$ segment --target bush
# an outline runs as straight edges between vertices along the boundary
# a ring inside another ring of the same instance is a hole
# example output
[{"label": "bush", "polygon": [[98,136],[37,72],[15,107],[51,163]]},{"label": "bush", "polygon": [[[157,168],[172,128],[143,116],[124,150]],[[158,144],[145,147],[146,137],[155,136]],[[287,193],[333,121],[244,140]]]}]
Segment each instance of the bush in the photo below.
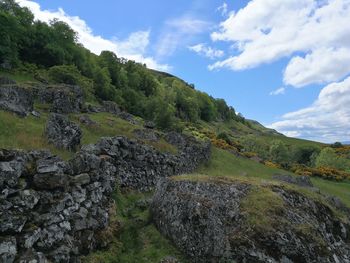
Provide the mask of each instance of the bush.
[{"label": "bush", "polygon": [[[50,68],[47,72],[47,76],[50,82],[61,84],[76,85],[80,86],[83,90],[84,96],[89,103],[95,100],[94,93],[93,85],[93,81],[81,75],[80,71],[78,70],[76,66],[72,65],[62,65],[60,66],[54,66]],[[38,72],[38,77],[46,79],[43,72]]]},{"label": "bush", "polygon": [[316,177],[320,177],[324,179],[333,180],[339,181],[347,179],[350,179],[350,173],[338,170],[334,168],[328,167],[324,167],[326,166],[316,168],[312,168],[302,165],[294,165],[291,170],[295,173],[300,175],[304,175]]}]

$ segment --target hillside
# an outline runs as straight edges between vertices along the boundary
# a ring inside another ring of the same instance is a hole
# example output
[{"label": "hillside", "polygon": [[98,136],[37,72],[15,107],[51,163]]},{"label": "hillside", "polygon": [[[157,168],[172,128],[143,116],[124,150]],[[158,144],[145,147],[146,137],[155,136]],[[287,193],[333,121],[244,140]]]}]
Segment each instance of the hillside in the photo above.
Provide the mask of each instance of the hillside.
[{"label": "hillside", "polygon": [[289,137],[263,126],[257,121],[245,119],[223,100],[214,98],[174,75],[149,69],[144,65],[118,57],[113,52],[103,51],[98,57],[77,42],[76,33],[65,23],[56,20],[48,24],[34,20],[29,10],[20,7],[12,0],[0,1],[0,21],[2,42],[0,49],[0,262],[147,262],[162,263],[195,262],[347,262],[350,257],[349,235],[350,231],[350,147],[337,142],[331,145]]}]

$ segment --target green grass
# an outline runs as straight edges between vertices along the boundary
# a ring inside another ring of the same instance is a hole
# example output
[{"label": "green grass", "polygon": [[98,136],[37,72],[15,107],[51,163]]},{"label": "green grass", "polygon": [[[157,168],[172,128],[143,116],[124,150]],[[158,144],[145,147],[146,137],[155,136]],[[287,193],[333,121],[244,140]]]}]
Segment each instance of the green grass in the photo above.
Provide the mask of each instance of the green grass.
[{"label": "green grass", "polygon": [[312,181],[314,185],[320,189],[325,193],[331,195],[336,196],[341,199],[343,203],[349,207],[350,207],[350,181],[338,182],[326,180],[319,178],[312,178]]},{"label": "green grass", "polygon": [[215,176],[231,176],[258,177],[264,179],[271,179],[272,175],[277,173],[290,174],[289,172],[282,170],[269,167],[242,157],[237,157],[230,153],[224,150],[212,147],[212,156],[209,162],[199,168],[196,172],[204,175]]},{"label": "green grass", "polygon": [[[211,160],[206,164],[197,169],[196,174],[192,175],[195,178],[197,173],[211,177],[229,177],[253,181],[254,180],[272,180],[272,175],[279,173],[280,174],[293,174],[284,170],[272,168],[241,157],[237,157],[229,152],[213,147]],[[322,193],[339,197],[349,208],[350,206],[350,181],[338,182],[317,178],[311,178],[314,186],[320,189]]]},{"label": "green grass", "polygon": [[[32,116],[21,118],[14,114],[0,110],[0,148],[10,148],[27,150],[36,149],[48,149],[53,153],[60,156],[64,159],[68,159],[73,157],[74,153],[64,150],[60,150],[49,144],[48,143],[44,135],[45,127],[49,113],[48,112],[49,106],[42,104],[35,104],[35,109],[40,110],[41,114],[40,119]],[[111,114],[105,113],[97,113],[95,114],[88,114],[90,118],[98,123],[98,126],[90,127],[79,123],[79,118],[80,114],[74,114],[70,115],[70,119],[78,124],[82,129],[83,135],[81,144],[86,144],[95,143],[102,137],[125,136],[131,139],[135,137],[133,134],[133,130],[142,127],[134,125]],[[162,139],[156,142],[144,142],[163,152],[177,153],[177,149]]]},{"label": "green grass", "polygon": [[122,225],[122,229],[118,236],[115,236],[113,243],[107,250],[95,252],[83,259],[83,262],[92,263],[158,263],[167,256],[174,256],[179,259],[182,263],[187,263],[186,259],[173,247],[171,243],[162,236],[151,222],[148,208],[137,206],[137,201],[149,199],[152,195],[152,193],[146,193],[131,192],[123,194],[119,193],[114,196],[116,202],[117,212],[117,217]]},{"label": "green grass", "polygon": [[16,73],[0,72],[0,76],[4,76],[14,80],[18,83],[31,82],[37,82],[32,74],[20,73]]},{"label": "green grass", "polygon": [[[142,129],[142,126],[129,123],[129,122],[109,113],[95,113],[88,116],[99,125],[95,126],[79,125],[82,129],[83,133],[82,144],[86,144],[95,143],[102,137],[124,136],[134,140],[136,136],[132,133],[136,129]],[[177,148],[174,146],[168,143],[162,138],[157,141],[150,141],[144,140],[143,143],[150,145],[162,152],[169,152],[175,154],[177,153]],[[78,123],[81,114],[75,114],[77,115],[72,115],[71,119]]]},{"label": "green grass", "polygon": [[48,149],[55,154],[60,156],[65,159],[71,158],[73,155],[73,153],[64,150],[60,150],[49,144],[43,135],[47,118],[47,114],[43,113],[41,117],[37,118],[33,116],[29,116],[25,118],[21,118],[14,114],[8,112],[0,111],[0,148],[19,149],[27,150],[38,149]]}]

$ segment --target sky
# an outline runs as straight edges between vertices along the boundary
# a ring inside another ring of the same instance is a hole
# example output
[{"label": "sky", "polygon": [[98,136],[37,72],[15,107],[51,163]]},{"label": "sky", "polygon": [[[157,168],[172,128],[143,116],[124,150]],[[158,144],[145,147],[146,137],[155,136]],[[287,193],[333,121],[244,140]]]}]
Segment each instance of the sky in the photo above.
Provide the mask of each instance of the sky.
[{"label": "sky", "polygon": [[195,85],[198,90],[204,91],[216,98],[223,98],[246,118],[253,119],[288,136],[327,142],[350,141],[350,0],[178,0],[174,1],[154,0],[107,0],[99,1],[67,0],[43,1],[16,0],[20,5],[29,7],[37,20],[48,21],[57,18],[67,23],[78,33],[80,42],[97,55],[103,50],[111,50],[119,56],[147,64],[148,67],[169,72]]}]

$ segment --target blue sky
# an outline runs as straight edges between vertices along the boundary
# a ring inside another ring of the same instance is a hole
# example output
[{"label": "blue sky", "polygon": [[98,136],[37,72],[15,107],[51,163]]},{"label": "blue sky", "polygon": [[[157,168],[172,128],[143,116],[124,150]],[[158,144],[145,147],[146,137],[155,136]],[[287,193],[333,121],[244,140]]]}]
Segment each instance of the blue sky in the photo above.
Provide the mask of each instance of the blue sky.
[{"label": "blue sky", "polygon": [[239,112],[248,118],[256,120],[291,136],[329,142],[350,140],[350,66],[350,0],[268,0],[233,0],[225,2],[221,0],[188,0],[166,1],[157,0],[81,1],[62,0],[50,1],[38,1],[19,0],[20,4],[30,7],[37,19],[47,21],[55,16],[69,23],[81,36],[82,43],[96,53],[104,49],[113,50],[118,55],[144,62],[151,67],[168,71],[195,85],[197,89],[204,91],[215,97],[223,98]]}]

